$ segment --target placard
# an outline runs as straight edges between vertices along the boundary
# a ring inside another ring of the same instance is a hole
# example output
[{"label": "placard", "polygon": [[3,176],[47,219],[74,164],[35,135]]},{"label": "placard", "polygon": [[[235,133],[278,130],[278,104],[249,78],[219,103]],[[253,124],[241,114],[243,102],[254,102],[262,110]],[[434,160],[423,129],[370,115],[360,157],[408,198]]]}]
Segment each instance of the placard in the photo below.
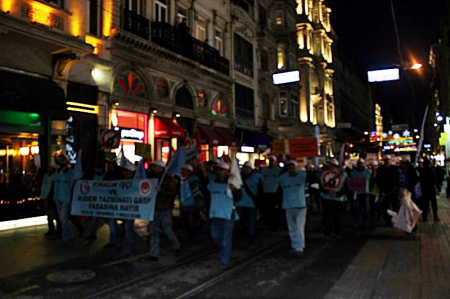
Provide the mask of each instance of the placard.
[{"label": "placard", "polygon": [[353,192],[364,193],[366,192],[367,183],[367,179],[349,177],[347,180],[349,190]]},{"label": "placard", "polygon": [[285,155],[289,154],[289,147],[288,143],[286,139],[275,139],[272,144],[273,154],[278,155]]},{"label": "placard", "polygon": [[151,145],[149,144],[139,143],[135,143],[135,155],[137,155],[147,159],[151,159]]},{"label": "placard", "polygon": [[291,158],[308,157],[313,157],[318,156],[318,152],[317,139],[315,138],[298,138],[294,139],[289,139],[289,150]]},{"label": "placard", "polygon": [[130,220],[137,219],[153,221],[156,197],[157,179],[144,179],[140,180],[122,180],[108,181],[80,180],[75,183],[71,214],[76,215],[109,218],[125,219]]}]

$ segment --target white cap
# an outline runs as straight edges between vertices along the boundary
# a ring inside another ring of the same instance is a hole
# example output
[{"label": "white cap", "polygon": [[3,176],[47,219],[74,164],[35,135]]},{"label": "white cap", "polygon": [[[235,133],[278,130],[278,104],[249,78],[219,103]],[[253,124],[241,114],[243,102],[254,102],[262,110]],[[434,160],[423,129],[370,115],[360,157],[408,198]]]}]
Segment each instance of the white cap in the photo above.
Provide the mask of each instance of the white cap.
[{"label": "white cap", "polygon": [[385,155],[384,157],[385,161],[387,159],[391,159],[391,155]]},{"label": "white cap", "polygon": [[181,167],[192,172],[193,171],[193,167],[189,164],[186,164]]},{"label": "white cap", "polygon": [[375,161],[371,161],[371,164],[377,166],[375,165],[379,165],[378,161],[374,160]]},{"label": "white cap", "polygon": [[327,163],[337,166],[339,166],[339,161],[335,158],[332,159],[328,161],[327,162]]},{"label": "white cap", "polygon": [[294,160],[290,160],[287,164],[287,166],[291,165],[295,165],[293,166],[298,167],[298,165],[297,161]]},{"label": "white cap", "polygon": [[275,155],[271,155],[267,158],[270,159],[274,159],[272,160],[277,161],[277,157]]},{"label": "white cap", "polygon": [[161,168],[165,168],[165,164],[164,161],[160,160],[155,160],[151,162],[150,163],[151,166],[152,164],[158,166],[163,167]]},{"label": "white cap", "polygon": [[223,162],[221,162],[217,165],[216,166],[216,167],[221,168],[227,170],[231,169],[230,168],[230,167],[227,163]]},{"label": "white cap", "polygon": [[252,163],[249,161],[248,161],[244,163],[243,166],[243,167],[247,167],[252,168]]},{"label": "white cap", "polygon": [[124,166],[123,167],[123,168],[129,171],[134,172],[136,170],[136,166],[130,163],[128,163]]},{"label": "white cap", "polygon": [[359,159],[358,159],[357,163],[365,163],[365,160],[361,158]]},{"label": "white cap", "polygon": [[222,162],[219,158],[217,158],[212,161],[213,162],[218,165],[219,164]]}]

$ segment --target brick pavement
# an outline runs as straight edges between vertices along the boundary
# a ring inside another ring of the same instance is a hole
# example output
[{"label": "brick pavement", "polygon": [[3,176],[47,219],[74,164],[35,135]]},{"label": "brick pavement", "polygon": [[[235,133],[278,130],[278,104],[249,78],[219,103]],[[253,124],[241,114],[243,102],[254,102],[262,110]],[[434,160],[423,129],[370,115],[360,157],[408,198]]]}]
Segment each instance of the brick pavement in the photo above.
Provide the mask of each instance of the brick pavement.
[{"label": "brick pavement", "polygon": [[393,228],[376,228],[368,242],[364,246],[347,269],[325,297],[326,299],[344,298],[450,298],[450,286],[448,282],[450,277],[450,204],[446,198],[440,197],[438,201],[438,212],[441,222],[430,220],[426,222],[419,222],[419,228],[415,233],[409,234]]}]

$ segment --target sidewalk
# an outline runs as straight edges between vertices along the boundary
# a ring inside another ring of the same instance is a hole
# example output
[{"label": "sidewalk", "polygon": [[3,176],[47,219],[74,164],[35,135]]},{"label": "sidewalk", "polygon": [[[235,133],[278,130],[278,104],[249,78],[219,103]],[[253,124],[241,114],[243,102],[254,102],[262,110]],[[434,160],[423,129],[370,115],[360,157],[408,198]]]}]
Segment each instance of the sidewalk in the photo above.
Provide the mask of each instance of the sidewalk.
[{"label": "sidewalk", "polygon": [[440,197],[438,201],[438,212],[441,222],[430,220],[426,222],[418,222],[419,228],[415,233],[408,234],[393,228],[376,228],[371,237],[327,295],[326,299],[344,298],[450,298],[450,205],[446,198]]}]

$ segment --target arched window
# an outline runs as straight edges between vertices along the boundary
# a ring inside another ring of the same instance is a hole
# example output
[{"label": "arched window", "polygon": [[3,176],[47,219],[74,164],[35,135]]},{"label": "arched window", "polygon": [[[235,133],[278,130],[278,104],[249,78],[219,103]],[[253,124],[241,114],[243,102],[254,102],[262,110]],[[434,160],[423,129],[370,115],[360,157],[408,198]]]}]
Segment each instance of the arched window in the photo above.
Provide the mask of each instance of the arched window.
[{"label": "arched window", "polygon": [[189,109],[193,109],[193,104],[192,97],[190,93],[187,88],[183,87],[182,87],[177,91],[176,95],[175,100],[177,106]]},{"label": "arched window", "polygon": [[217,99],[213,102],[211,112],[213,115],[225,117],[227,116],[227,110],[225,105],[224,104],[223,100],[219,99]]},{"label": "arched window", "polygon": [[124,95],[127,95],[139,97],[145,97],[146,95],[144,87],[142,80],[133,73],[129,72],[125,72],[118,76],[115,82],[115,87],[114,89],[116,93]]}]

